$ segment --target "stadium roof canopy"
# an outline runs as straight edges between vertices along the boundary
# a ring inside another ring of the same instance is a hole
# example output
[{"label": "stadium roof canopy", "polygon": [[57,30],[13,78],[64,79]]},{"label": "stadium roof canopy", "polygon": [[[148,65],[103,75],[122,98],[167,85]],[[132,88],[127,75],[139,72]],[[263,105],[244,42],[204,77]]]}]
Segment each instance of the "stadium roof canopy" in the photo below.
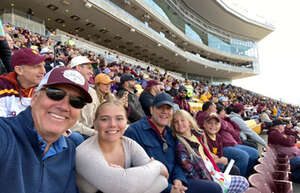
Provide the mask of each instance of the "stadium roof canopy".
[{"label": "stadium roof canopy", "polygon": [[234,1],[230,4],[226,3],[231,1],[229,0],[181,0],[191,9],[201,17],[206,19],[210,23],[215,25],[229,32],[243,36],[246,36],[257,41],[261,40],[273,31],[274,31],[275,27],[271,22],[259,15],[252,13],[248,10],[242,8],[236,9],[238,6],[233,7],[229,5],[235,5]]},{"label": "stadium roof canopy", "polygon": [[[209,60],[217,60],[228,61],[233,64],[250,63],[253,59],[246,57],[238,57],[231,54],[222,53],[218,55],[217,50],[198,48],[192,45],[187,45],[186,48],[168,46],[169,44],[160,43],[156,38],[160,36],[154,34],[150,36],[145,35],[137,26],[143,27],[138,23],[134,26],[132,22],[125,18],[117,17],[110,11],[90,6],[83,0],[49,0],[45,1],[35,0],[26,0],[26,4],[23,0],[0,0],[0,8],[7,9],[13,7],[26,13],[30,8],[35,16],[45,21],[45,25],[49,28],[57,28],[69,33],[75,34],[88,40],[115,50],[128,55],[157,65],[168,70],[193,74],[209,77],[215,77],[229,80],[256,75],[255,70],[244,68],[237,68],[232,70],[226,67],[226,65],[210,64]],[[251,31],[250,36],[258,40],[262,38],[273,30],[269,29],[242,20],[227,12],[217,3],[210,0],[202,0],[200,1],[184,1],[189,6],[195,7],[195,12],[207,13],[197,4],[189,4],[186,2],[201,2],[210,9],[215,10],[215,14],[201,15],[216,25],[221,25],[226,31],[230,29],[231,22],[237,22],[236,24],[242,26],[233,30],[239,34],[243,34],[247,31]],[[197,58],[193,59],[187,59],[185,49],[191,52],[201,53],[205,58],[201,64]],[[134,10],[135,16],[140,19],[146,12],[137,6],[130,6],[130,9]],[[154,25],[161,30],[170,30],[158,22],[153,20]],[[174,44],[184,46],[184,42],[179,37]],[[125,0],[113,0],[122,2]],[[215,15],[212,18],[208,15]],[[220,16],[225,18],[218,19]],[[222,19],[227,18],[225,22]],[[226,23],[222,26],[222,22]]]}]

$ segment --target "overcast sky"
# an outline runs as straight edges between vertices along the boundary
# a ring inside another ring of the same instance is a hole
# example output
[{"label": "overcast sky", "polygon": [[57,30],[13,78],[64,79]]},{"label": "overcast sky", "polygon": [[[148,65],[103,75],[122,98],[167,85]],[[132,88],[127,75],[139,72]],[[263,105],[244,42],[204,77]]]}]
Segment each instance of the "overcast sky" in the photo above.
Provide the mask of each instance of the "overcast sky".
[{"label": "overcast sky", "polygon": [[233,81],[233,84],[277,99],[281,99],[284,101],[295,104],[300,104],[300,64],[299,60],[300,52],[300,1],[294,0],[277,1],[265,0],[242,0],[239,2],[249,6],[249,9],[253,9],[267,17],[275,21],[276,30],[265,38],[259,43],[260,71],[260,75],[253,77]]}]

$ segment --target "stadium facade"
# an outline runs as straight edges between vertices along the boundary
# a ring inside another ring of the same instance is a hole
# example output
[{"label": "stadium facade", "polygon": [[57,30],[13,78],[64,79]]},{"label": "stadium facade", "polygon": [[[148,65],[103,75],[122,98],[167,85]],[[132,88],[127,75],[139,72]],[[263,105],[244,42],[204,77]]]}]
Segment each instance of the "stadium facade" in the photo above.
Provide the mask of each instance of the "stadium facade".
[{"label": "stadium facade", "polygon": [[259,65],[258,42],[275,30],[273,25],[262,17],[252,13],[240,6],[237,1],[229,0],[116,0],[49,0],[45,1],[35,0],[2,0],[0,3],[2,20],[6,23],[24,27],[38,33],[45,34],[45,28],[52,29],[57,29],[57,40],[62,40],[69,34],[82,38],[80,44],[88,49],[100,51],[97,48],[107,48],[118,51],[125,58],[131,58],[131,60],[152,64],[173,72],[178,75],[192,79],[208,79],[214,81],[230,81],[234,79],[257,75],[259,71]]}]

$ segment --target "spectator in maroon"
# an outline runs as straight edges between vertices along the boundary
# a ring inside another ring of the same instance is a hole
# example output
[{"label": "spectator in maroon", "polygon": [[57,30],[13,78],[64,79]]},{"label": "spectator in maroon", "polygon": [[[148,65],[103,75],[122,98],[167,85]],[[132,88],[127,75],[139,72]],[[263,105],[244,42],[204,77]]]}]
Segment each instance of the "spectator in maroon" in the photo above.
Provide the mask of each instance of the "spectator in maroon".
[{"label": "spectator in maroon", "polygon": [[127,74],[133,74],[135,77],[136,79],[138,77],[137,73],[134,71],[129,68],[131,67],[125,66],[124,69],[124,73]]},{"label": "spectator in maroon", "polygon": [[199,111],[196,116],[196,120],[199,127],[202,128],[203,128],[203,126],[204,120],[207,115],[208,114],[212,113],[216,113],[217,112],[216,105],[213,103],[209,101],[207,102],[205,102],[202,107],[202,111]]},{"label": "spectator in maroon", "polygon": [[217,111],[219,118],[221,121],[221,129],[219,132],[221,140],[222,138],[223,144],[223,155],[229,159],[234,159],[235,161],[236,166],[240,168],[241,175],[245,176],[245,177],[249,175],[253,168],[259,156],[258,151],[254,148],[244,145],[242,145],[242,142],[240,138],[240,129],[238,125],[233,121],[230,118],[226,113],[225,110],[224,106],[220,105],[217,105]]},{"label": "spectator in maroon", "polygon": [[190,113],[191,113],[190,105],[187,100],[186,95],[187,91],[185,87],[184,86],[180,86],[178,90],[178,94],[174,99],[174,103],[177,104],[178,104],[179,108],[184,110]]},{"label": "spectator in maroon", "polygon": [[[227,158],[223,156],[223,147],[224,143],[221,135],[220,134],[221,124],[221,120],[217,114],[215,113],[210,113],[212,114],[207,114],[205,120],[203,127],[206,136],[207,142],[207,144],[212,154],[211,154],[215,162],[218,166],[222,172],[224,172],[228,163],[228,159]],[[234,165],[230,172],[231,175],[240,175],[240,171],[238,167]],[[216,121],[217,122],[212,122],[208,120],[215,119]]]},{"label": "spectator in maroon", "polygon": [[30,103],[34,88],[40,83],[45,74],[44,62],[46,57],[42,56],[36,51],[29,48],[23,48],[14,52],[12,59],[12,67],[14,71],[4,75],[0,76],[0,117],[7,117],[16,116],[20,112],[30,105]]},{"label": "spectator in maroon", "polygon": [[220,135],[222,136],[223,140],[224,146],[234,146],[238,144],[242,144],[242,142],[240,138],[240,129],[238,125],[233,121],[230,118],[226,113],[225,111],[225,107],[219,104],[217,106],[217,112],[221,121],[221,126]]},{"label": "spectator in maroon", "polygon": [[160,93],[164,92],[164,88],[163,84],[162,84],[155,80],[149,80],[147,83],[147,85],[143,92],[141,94],[139,98],[139,102],[141,103],[144,113],[145,111],[146,116],[150,117],[151,115],[150,111],[150,107],[151,107],[155,96]]},{"label": "spectator in maroon", "polygon": [[300,130],[297,131],[297,130],[293,128],[293,125],[291,121],[288,121],[284,129],[284,133],[287,135],[296,137],[295,138],[295,142],[297,142],[298,136],[300,134]]},{"label": "spectator in maroon", "polygon": [[295,146],[295,137],[291,135],[286,135],[284,132],[284,125],[282,121],[283,120],[277,119],[273,121],[273,124],[271,128],[268,132],[268,143],[272,145],[276,150],[278,153],[288,155],[289,159],[290,159],[290,163],[292,170],[292,179],[299,181],[300,181],[300,149]]}]

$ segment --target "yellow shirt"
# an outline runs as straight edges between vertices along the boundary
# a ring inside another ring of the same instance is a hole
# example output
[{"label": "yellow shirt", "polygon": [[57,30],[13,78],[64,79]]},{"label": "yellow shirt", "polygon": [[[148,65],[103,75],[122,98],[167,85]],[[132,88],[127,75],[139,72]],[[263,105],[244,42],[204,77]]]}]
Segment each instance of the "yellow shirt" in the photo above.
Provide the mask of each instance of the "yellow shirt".
[{"label": "yellow shirt", "polygon": [[196,136],[194,135],[193,135],[187,139],[189,139],[189,140],[198,144],[199,144],[198,151],[200,155],[202,158],[202,159],[206,159],[207,157],[200,142],[198,140]]}]

